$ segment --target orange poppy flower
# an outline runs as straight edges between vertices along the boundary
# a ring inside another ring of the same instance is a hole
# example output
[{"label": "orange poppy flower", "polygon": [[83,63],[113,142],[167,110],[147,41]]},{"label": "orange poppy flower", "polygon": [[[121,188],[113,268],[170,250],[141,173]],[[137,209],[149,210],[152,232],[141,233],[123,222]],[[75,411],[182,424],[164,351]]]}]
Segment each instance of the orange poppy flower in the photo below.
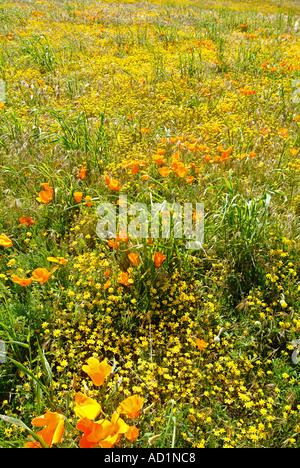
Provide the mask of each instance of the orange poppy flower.
[{"label": "orange poppy flower", "polygon": [[104,284],[103,289],[105,290],[109,288],[112,284],[111,280],[106,280],[108,281]]},{"label": "orange poppy flower", "polygon": [[31,226],[34,222],[34,221],[30,216],[28,217],[21,217],[19,220],[20,224],[23,225],[27,226],[27,227]]},{"label": "orange poppy flower", "polygon": [[108,242],[108,246],[115,249],[118,249],[119,245],[119,244],[116,240],[112,239],[111,238]]},{"label": "orange poppy flower", "polygon": [[193,182],[194,178],[193,176],[188,176],[186,180],[187,183],[190,184]]},{"label": "orange poppy flower", "polygon": [[116,410],[112,416],[111,421],[111,422],[113,426],[114,430],[115,433],[120,434],[126,434],[129,429],[129,427],[121,417],[120,418],[120,413],[117,411]]},{"label": "orange poppy flower", "polygon": [[21,278],[14,274],[12,276],[12,281],[17,284],[18,284],[23,287],[25,287],[31,284],[32,283],[32,279],[30,278]]},{"label": "orange poppy flower", "polygon": [[110,269],[107,269],[104,274],[104,276],[105,278],[110,275],[111,271]]},{"label": "orange poppy flower", "polygon": [[128,430],[125,435],[126,435],[126,437],[129,441],[133,442],[138,438],[139,434],[139,429],[134,426],[130,426]]},{"label": "orange poppy flower", "polygon": [[230,147],[226,150],[223,150],[221,156],[221,160],[223,160],[223,161],[228,159],[229,156],[232,152],[232,147]]},{"label": "orange poppy flower", "polygon": [[[64,418],[60,413],[47,411],[44,415],[33,419],[32,424],[37,427],[46,426],[41,430],[37,434],[46,444],[50,449],[52,446],[52,444],[60,442],[64,433]],[[35,442],[30,442],[26,444],[26,448],[32,448],[32,444],[39,444]]]},{"label": "orange poppy flower", "polygon": [[137,396],[139,395],[134,395],[130,397],[129,397],[122,402],[119,406],[118,411],[120,414],[124,414],[133,419],[137,418],[139,415],[144,402],[144,398]]},{"label": "orange poppy flower", "polygon": [[109,189],[115,191],[119,191],[119,183],[118,181],[114,179],[109,179],[111,178],[107,175],[105,175],[105,180],[107,184]]},{"label": "orange poppy flower", "polygon": [[93,205],[92,198],[91,196],[86,196],[84,200],[85,200],[87,206],[90,207]]},{"label": "orange poppy flower", "polygon": [[175,173],[181,178],[184,178],[186,175],[188,171],[188,170],[183,163],[177,163],[175,168],[174,166]]},{"label": "orange poppy flower", "polygon": [[49,272],[46,268],[38,268],[33,271],[31,278],[32,280],[41,283],[39,284],[43,284],[47,282],[52,274],[59,268],[57,267],[56,267]]},{"label": "orange poppy flower", "polygon": [[119,191],[119,182],[117,180],[113,179],[110,182],[109,186],[107,187],[111,190],[115,191]]},{"label": "orange poppy flower", "polygon": [[200,351],[202,351],[207,345],[207,343],[205,341],[201,340],[198,338],[197,337],[195,341]]},{"label": "orange poppy flower", "polygon": [[83,193],[78,191],[76,191],[75,193],[74,191],[74,195],[73,193],[76,202],[79,203],[81,202],[83,195]]},{"label": "orange poppy flower", "polygon": [[127,230],[123,230],[121,231],[117,234],[116,241],[127,242],[128,242],[129,238],[129,235],[127,234]]},{"label": "orange poppy flower", "polygon": [[88,397],[81,392],[77,392],[76,396],[75,397],[75,404],[74,411],[77,417],[81,419],[86,418],[92,420],[96,418],[100,413],[101,411],[101,407],[99,403],[91,398]]},{"label": "orange poppy flower", "polygon": [[12,242],[11,239],[8,238],[5,234],[1,234],[0,237],[0,246],[6,247],[10,247],[12,246]]},{"label": "orange poppy flower", "polygon": [[161,265],[166,258],[166,256],[158,252],[156,252],[154,258],[155,266],[157,267],[161,266]]},{"label": "orange poppy flower", "polygon": [[86,174],[87,168],[85,167],[81,167],[77,176],[77,178],[81,178],[79,179],[84,180],[86,178]]},{"label": "orange poppy flower", "polygon": [[171,169],[167,166],[164,166],[160,168],[159,167],[158,171],[163,178],[165,178],[169,176],[170,172]]},{"label": "orange poppy flower", "polygon": [[124,285],[125,286],[130,286],[133,282],[133,280],[129,278],[129,276],[127,272],[123,272],[119,275],[118,280],[119,283]]},{"label": "orange poppy flower", "polygon": [[114,434],[114,429],[113,424],[109,421],[103,419],[95,422],[86,418],[82,418],[76,425],[76,429],[84,433],[79,442],[79,448],[93,448],[99,445],[101,441],[105,440],[113,434]]},{"label": "orange poppy flower", "polygon": [[137,253],[132,253],[128,255],[128,257],[131,262],[134,266],[138,266],[139,264],[139,257]]},{"label": "orange poppy flower", "polygon": [[94,384],[94,385],[99,386],[103,385],[104,382],[107,377],[111,372],[112,368],[107,362],[105,358],[101,363],[96,359],[92,357],[87,360],[87,365],[82,365],[82,370],[87,373],[92,380]]},{"label": "orange poppy flower", "polygon": [[42,184],[44,190],[39,193],[39,197],[38,197],[35,199],[41,203],[47,204],[52,200],[53,196],[53,188],[49,186],[49,183],[50,182]]},{"label": "orange poppy flower", "polygon": [[287,139],[288,137],[288,133],[289,133],[288,129],[282,128],[280,128],[278,132],[280,136],[284,139]]},{"label": "orange poppy flower", "polygon": [[153,155],[152,158],[156,163],[157,165],[161,165],[165,162],[163,156],[161,155]]}]

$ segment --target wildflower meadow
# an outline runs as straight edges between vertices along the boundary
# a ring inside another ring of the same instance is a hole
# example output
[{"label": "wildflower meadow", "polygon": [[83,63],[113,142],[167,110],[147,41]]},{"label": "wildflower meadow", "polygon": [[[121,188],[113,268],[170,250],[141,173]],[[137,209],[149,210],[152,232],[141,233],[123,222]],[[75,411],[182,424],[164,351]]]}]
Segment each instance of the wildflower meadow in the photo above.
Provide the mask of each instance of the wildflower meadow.
[{"label": "wildflower meadow", "polygon": [[267,448],[300,448],[300,2],[296,0],[100,0],[0,0],[0,448],[77,448],[132,449]]}]

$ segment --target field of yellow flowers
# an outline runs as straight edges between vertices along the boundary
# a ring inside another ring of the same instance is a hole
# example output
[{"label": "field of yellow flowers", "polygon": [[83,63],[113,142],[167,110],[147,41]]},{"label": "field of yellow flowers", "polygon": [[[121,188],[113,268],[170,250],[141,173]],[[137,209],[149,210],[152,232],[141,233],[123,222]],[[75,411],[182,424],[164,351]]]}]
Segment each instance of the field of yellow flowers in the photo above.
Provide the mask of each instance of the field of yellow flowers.
[{"label": "field of yellow flowers", "polygon": [[[0,447],[125,448],[300,448],[300,219],[300,6],[298,1],[252,0],[157,0],[143,1],[0,0]],[[96,232],[99,203],[108,202],[119,210],[123,194],[132,203],[204,203],[204,242],[200,250],[187,250],[183,238],[132,238],[119,231],[113,239],[100,239]]]}]

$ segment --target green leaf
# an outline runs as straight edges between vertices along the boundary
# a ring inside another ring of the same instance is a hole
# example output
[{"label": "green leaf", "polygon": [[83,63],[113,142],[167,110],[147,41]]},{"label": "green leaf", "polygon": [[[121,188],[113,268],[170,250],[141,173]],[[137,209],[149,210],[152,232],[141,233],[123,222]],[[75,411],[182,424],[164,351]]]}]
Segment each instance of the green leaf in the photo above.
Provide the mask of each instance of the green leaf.
[{"label": "green leaf", "polygon": [[35,440],[38,441],[43,448],[49,448],[42,438],[41,438],[36,434],[22,421],[16,418],[15,418],[0,414],[0,419],[1,419],[6,422],[10,423],[22,428],[26,429]]}]

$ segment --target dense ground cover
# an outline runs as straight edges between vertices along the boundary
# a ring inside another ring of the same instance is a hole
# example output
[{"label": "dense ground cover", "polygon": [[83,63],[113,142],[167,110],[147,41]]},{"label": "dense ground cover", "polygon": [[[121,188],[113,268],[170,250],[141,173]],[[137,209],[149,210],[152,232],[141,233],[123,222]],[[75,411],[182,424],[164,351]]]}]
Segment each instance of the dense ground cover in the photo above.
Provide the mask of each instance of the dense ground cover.
[{"label": "dense ground cover", "polygon": [[[300,133],[300,92],[300,35],[298,2],[226,2],[181,0],[164,2],[21,1],[8,3],[0,0],[0,78],[7,88],[0,104],[0,339],[6,346],[6,360],[0,366],[0,447],[48,446],[65,447],[300,447],[300,395],[298,353],[300,334],[299,291]],[[105,200],[120,208],[119,194],[127,194],[128,203],[205,203],[204,246],[198,250],[187,250],[183,239],[133,239],[119,235],[114,239],[104,241],[96,234],[98,205]]]}]

